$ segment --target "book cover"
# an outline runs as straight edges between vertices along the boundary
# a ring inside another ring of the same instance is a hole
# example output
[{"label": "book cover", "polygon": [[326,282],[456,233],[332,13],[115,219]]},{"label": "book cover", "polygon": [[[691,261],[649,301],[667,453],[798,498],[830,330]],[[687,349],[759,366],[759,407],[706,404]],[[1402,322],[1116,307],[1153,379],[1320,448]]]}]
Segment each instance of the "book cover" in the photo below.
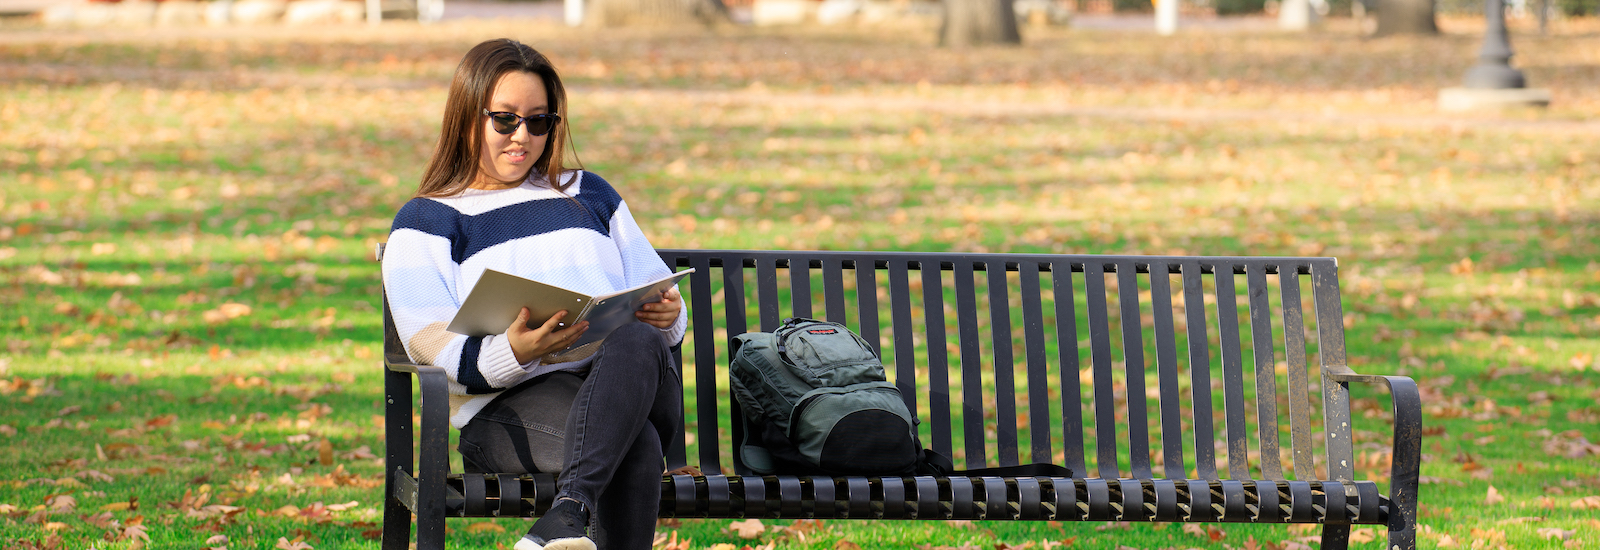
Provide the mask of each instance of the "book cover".
[{"label": "book cover", "polygon": [[563,328],[586,320],[590,322],[588,330],[567,349],[602,339],[612,331],[635,319],[633,314],[644,304],[660,301],[663,294],[694,270],[690,268],[625,290],[594,296],[495,270],[485,270],[448,326],[450,332],[471,336],[501,334],[517,317],[522,307],[530,309],[530,328],[536,328],[559,311],[568,310],[568,315],[559,323]]}]

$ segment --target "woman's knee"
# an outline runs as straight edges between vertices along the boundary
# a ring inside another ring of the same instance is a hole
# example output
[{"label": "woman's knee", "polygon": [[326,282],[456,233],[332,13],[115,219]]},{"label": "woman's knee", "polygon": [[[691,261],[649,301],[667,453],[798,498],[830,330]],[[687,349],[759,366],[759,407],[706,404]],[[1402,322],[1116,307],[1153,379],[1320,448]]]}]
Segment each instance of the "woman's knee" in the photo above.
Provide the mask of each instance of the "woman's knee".
[{"label": "woman's knee", "polygon": [[625,345],[632,349],[644,352],[665,352],[668,348],[667,342],[660,329],[641,321],[635,321],[626,324],[614,330],[607,338],[608,344],[612,343]]}]

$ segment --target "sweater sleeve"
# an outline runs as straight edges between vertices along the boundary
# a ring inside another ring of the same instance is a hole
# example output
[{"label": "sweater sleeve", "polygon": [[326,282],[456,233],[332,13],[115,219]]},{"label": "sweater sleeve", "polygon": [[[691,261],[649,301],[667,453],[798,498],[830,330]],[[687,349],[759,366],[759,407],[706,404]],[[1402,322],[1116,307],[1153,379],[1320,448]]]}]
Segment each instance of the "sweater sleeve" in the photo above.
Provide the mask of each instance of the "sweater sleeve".
[{"label": "sweater sleeve", "polygon": [[[625,202],[620,202],[610,221],[610,232],[612,240],[616,243],[623,265],[627,286],[632,287],[666,276],[671,273],[671,269],[664,263],[633,218]],[[675,344],[682,341],[687,328],[687,303],[685,307],[679,310],[678,318],[669,328],[661,329],[668,341]]]},{"label": "sweater sleeve", "polygon": [[414,201],[406,206],[397,217],[386,248],[382,268],[385,291],[397,332],[410,358],[418,363],[438,366],[444,369],[451,381],[451,393],[462,395],[493,393],[520,383],[537,362],[526,365],[517,362],[504,334],[471,337],[450,332],[445,328],[459,309],[467,289],[459,288],[460,265],[452,257],[453,242],[448,227],[455,225],[438,223],[437,213],[417,212],[429,208]]}]

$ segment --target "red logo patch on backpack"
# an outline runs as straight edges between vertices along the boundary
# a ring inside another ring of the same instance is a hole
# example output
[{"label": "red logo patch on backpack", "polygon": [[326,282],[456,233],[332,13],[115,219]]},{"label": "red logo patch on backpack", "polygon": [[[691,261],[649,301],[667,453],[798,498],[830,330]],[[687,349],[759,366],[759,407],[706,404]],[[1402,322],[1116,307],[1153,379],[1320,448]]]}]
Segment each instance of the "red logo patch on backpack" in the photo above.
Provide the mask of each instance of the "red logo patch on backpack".
[{"label": "red logo patch on backpack", "polygon": [[834,334],[838,332],[837,329],[827,328],[821,329],[808,329],[806,332],[809,334],[825,335],[830,334]]}]

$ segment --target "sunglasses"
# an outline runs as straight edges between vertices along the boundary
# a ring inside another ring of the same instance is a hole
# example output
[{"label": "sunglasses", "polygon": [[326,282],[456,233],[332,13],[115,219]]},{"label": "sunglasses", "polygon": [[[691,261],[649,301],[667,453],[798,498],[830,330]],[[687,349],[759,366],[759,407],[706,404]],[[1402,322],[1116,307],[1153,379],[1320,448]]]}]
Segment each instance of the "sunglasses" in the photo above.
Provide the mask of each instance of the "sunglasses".
[{"label": "sunglasses", "polygon": [[551,132],[561,119],[560,115],[554,114],[538,114],[522,117],[510,112],[492,112],[483,108],[483,114],[490,117],[494,130],[501,134],[508,135],[514,133],[521,124],[526,123],[529,134],[533,136],[541,136]]}]

